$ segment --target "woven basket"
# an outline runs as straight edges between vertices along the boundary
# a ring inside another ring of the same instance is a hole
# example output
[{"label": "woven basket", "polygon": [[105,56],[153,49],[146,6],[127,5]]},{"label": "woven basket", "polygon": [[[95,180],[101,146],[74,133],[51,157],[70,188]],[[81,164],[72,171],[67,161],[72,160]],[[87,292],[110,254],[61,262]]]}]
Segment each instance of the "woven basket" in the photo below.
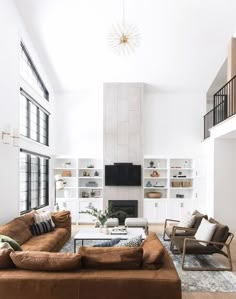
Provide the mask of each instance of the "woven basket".
[{"label": "woven basket", "polygon": [[71,171],[65,170],[61,172],[63,173],[61,174],[63,178],[64,177],[71,177]]},{"label": "woven basket", "polygon": [[147,198],[161,198],[161,192],[147,192],[146,196],[147,194]]}]

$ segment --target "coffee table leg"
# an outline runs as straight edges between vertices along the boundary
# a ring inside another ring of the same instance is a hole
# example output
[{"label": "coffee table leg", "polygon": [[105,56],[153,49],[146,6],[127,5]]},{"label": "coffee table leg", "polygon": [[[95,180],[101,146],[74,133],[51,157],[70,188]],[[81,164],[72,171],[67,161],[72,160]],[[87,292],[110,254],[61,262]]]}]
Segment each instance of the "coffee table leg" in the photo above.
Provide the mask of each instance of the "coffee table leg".
[{"label": "coffee table leg", "polygon": [[74,253],[76,253],[76,239],[74,239]]}]

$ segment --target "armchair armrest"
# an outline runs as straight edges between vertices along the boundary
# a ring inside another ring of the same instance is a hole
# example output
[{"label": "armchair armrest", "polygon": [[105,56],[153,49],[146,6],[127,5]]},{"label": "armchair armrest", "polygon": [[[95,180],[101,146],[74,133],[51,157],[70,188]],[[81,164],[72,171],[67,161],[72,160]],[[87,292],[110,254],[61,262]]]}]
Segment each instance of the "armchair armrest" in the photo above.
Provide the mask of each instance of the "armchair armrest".
[{"label": "armchair armrest", "polygon": [[55,224],[55,227],[58,228],[65,228],[70,234],[71,232],[71,218],[70,211],[62,211],[58,212],[53,212],[52,215],[52,219]]},{"label": "armchair armrest", "polygon": [[174,237],[177,230],[181,230],[187,232],[194,232],[192,233],[196,232],[196,228],[190,228],[177,226],[173,226],[172,231],[172,235],[171,233],[172,237]]},{"label": "armchair armrest", "polygon": [[180,220],[170,219],[165,219],[164,230],[167,226],[169,221],[170,222],[180,222]]}]

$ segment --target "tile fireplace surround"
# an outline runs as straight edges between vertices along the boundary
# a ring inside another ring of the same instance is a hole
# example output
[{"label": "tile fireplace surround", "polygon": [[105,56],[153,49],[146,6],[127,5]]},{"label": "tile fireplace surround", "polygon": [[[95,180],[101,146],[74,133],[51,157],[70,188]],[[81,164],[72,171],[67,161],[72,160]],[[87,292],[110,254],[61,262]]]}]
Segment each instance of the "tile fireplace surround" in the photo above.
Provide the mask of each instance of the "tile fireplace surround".
[{"label": "tile fireplace surround", "polygon": [[[104,107],[103,146],[104,150],[103,155],[103,159],[104,165],[112,165],[115,163],[132,163],[138,165],[143,165],[143,118],[142,114],[143,96],[143,83],[104,83]],[[104,186],[104,207],[108,206],[108,201],[132,201],[136,200],[138,204],[137,211],[137,217],[142,214],[142,186],[131,187]]]}]

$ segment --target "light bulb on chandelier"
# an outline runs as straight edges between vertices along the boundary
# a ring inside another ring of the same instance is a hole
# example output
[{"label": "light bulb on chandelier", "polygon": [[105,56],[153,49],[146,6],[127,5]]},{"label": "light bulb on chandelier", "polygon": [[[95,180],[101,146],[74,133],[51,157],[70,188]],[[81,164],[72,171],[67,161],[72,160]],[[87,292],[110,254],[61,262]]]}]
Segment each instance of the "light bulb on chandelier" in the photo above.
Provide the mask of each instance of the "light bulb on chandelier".
[{"label": "light bulb on chandelier", "polygon": [[124,1],[126,0],[123,0],[123,17],[122,24],[113,25],[112,31],[110,33],[108,37],[108,43],[109,45],[112,49],[115,54],[119,55],[123,54],[124,55],[128,55],[135,51],[135,49],[139,46],[140,42],[140,34],[138,30],[135,26],[127,24],[125,20],[125,8]]}]

